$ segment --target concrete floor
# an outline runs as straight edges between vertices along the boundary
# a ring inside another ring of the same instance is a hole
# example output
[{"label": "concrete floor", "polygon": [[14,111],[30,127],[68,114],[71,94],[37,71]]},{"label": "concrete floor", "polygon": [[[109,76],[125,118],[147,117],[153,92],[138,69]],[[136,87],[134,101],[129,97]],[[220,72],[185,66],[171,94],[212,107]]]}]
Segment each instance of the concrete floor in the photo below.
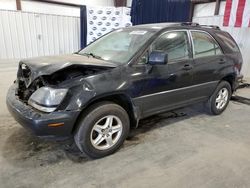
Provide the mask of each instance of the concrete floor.
[{"label": "concrete floor", "polygon": [[[250,187],[250,117],[250,106],[242,103],[231,101],[227,110],[221,116],[208,116],[204,110],[202,104],[176,111],[178,116],[173,113],[168,113],[152,117],[141,122],[138,130],[133,130],[129,138],[118,152],[111,156],[97,160],[89,160],[80,155],[73,145],[72,140],[57,142],[41,140],[33,136],[14,121],[7,111],[5,104],[5,97],[7,89],[15,78],[16,63],[0,63],[0,178],[0,187],[9,188],[20,187],[106,187],[110,188],[123,187],[174,187],[178,188],[183,187],[209,187],[213,188],[232,187]],[[238,92],[246,97],[250,97],[250,89],[242,89]]]}]

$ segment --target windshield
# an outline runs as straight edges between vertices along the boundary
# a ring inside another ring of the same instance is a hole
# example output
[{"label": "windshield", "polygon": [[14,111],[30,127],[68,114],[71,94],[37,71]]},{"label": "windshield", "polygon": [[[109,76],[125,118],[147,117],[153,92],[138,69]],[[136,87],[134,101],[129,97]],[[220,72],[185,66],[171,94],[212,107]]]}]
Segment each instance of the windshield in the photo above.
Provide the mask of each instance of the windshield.
[{"label": "windshield", "polygon": [[138,30],[125,29],[121,29],[112,32],[108,34],[96,41],[91,44],[79,52],[80,55],[87,55],[95,58],[102,59],[108,61],[110,61],[114,63],[119,64],[127,63],[134,55],[148,40],[153,34],[152,32],[138,29]]}]

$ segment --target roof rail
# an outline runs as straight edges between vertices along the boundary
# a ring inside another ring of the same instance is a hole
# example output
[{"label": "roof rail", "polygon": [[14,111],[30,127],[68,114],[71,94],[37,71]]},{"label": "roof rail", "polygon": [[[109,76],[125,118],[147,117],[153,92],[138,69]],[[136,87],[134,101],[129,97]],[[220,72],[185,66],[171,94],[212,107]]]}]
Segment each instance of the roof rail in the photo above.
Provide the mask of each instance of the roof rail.
[{"label": "roof rail", "polygon": [[190,22],[184,22],[180,24],[183,26],[199,26],[199,24],[198,23]]},{"label": "roof rail", "polygon": [[213,25],[199,25],[202,27],[210,28],[218,30],[221,30],[219,26]]},{"label": "roof rail", "polygon": [[215,25],[200,25],[199,23],[189,22],[184,22],[180,24],[182,25],[180,26],[186,26],[201,27],[210,28],[218,30],[220,30],[220,27]]}]

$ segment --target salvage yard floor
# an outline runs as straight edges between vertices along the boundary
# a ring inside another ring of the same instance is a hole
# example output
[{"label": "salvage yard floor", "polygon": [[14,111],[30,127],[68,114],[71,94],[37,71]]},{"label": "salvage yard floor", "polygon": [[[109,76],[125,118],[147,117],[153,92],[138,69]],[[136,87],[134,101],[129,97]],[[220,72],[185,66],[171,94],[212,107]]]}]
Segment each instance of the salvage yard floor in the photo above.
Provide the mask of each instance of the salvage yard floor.
[{"label": "salvage yard floor", "polygon": [[[131,135],[120,150],[114,154],[105,158],[97,160],[90,160],[81,155],[75,147],[72,140],[62,141],[47,141],[33,136],[14,121],[7,110],[5,103],[7,89],[16,77],[16,62],[1,62],[0,68],[0,188],[31,187],[104,187],[110,188],[153,187],[183,187],[198,188],[250,187],[250,107],[249,100],[231,101],[227,110],[221,116],[210,116],[204,110],[202,104],[155,116],[142,121],[138,129],[131,131]],[[239,89],[236,94],[250,99],[250,88]]]}]

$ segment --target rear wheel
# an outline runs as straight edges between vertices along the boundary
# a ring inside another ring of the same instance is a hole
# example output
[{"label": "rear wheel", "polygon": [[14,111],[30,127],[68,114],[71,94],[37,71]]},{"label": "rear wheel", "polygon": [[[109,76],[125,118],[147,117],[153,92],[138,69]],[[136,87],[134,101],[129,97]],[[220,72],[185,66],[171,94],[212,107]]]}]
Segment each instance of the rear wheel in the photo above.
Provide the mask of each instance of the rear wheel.
[{"label": "rear wheel", "polygon": [[221,81],[218,85],[215,91],[208,101],[208,109],[211,114],[218,115],[222,113],[226,108],[228,104],[231,97],[232,93],[231,85],[227,82],[225,81]]},{"label": "rear wheel", "polygon": [[123,143],[127,136],[129,132],[129,118],[127,112],[120,106],[114,103],[108,102],[102,102],[96,104],[91,107],[85,115],[80,120],[78,124],[78,128],[74,136],[76,144],[81,151],[91,158],[100,158],[106,156],[115,152]]}]

